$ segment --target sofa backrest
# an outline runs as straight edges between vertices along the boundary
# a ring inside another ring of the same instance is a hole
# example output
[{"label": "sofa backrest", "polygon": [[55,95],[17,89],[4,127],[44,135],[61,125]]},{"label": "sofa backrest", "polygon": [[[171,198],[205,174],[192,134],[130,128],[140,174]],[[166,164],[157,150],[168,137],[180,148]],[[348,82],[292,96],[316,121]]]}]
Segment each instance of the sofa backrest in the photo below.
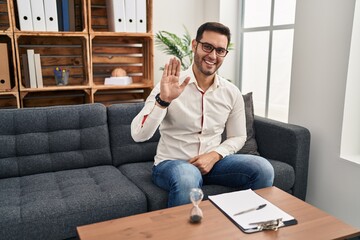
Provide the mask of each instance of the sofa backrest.
[{"label": "sofa backrest", "polygon": [[0,178],[21,176],[39,173],[80,168],[112,163],[107,122],[106,106],[100,104],[85,104],[81,105],[14,109],[0,109]]},{"label": "sofa backrest", "polygon": [[110,141],[113,161],[115,166],[118,166],[122,164],[129,163],[150,161],[154,161],[154,157],[156,153],[157,144],[160,137],[159,131],[157,130],[153,137],[146,142],[138,143],[134,142],[131,136],[131,123],[133,119],[140,111],[143,107],[145,103],[130,103],[128,104],[115,104],[108,107],[108,120],[110,136]]}]

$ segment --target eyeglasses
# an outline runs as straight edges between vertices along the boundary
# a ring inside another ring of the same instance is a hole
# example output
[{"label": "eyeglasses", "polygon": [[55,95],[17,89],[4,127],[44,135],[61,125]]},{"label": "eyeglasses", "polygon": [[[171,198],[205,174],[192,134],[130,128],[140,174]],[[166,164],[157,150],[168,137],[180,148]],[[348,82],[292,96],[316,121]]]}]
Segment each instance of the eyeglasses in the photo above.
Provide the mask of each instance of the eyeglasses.
[{"label": "eyeglasses", "polygon": [[207,53],[211,53],[215,48],[216,55],[220,57],[225,57],[227,55],[228,51],[227,49],[219,47],[220,48],[216,48],[212,45],[208,43],[204,42],[196,41],[202,45],[202,50]]}]

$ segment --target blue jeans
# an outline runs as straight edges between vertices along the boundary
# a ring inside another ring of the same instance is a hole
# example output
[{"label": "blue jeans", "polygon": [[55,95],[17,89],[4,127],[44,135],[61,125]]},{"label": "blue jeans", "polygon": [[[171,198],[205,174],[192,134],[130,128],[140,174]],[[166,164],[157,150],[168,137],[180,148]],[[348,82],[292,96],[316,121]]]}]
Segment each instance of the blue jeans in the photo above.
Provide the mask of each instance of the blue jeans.
[{"label": "blue jeans", "polygon": [[171,207],[190,203],[189,194],[191,188],[201,188],[203,184],[213,184],[226,186],[241,189],[257,189],[272,186],[274,177],[274,171],[272,166],[266,159],[259,156],[242,154],[234,154],[227,156],[216,163],[211,171],[207,175],[202,175],[198,168],[184,160],[166,160],[153,167],[152,179],[155,184],[161,188],[169,192],[168,207]]}]

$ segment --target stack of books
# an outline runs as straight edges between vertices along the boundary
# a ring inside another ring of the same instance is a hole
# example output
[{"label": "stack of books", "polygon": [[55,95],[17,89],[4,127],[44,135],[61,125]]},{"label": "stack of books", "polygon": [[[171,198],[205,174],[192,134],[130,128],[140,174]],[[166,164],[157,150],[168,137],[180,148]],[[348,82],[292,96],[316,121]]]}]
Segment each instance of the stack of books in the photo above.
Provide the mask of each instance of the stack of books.
[{"label": "stack of books", "polygon": [[40,54],[34,52],[34,49],[27,49],[27,54],[23,54],[22,57],[23,71],[24,79],[24,83],[26,88],[42,88],[43,86],[43,79],[42,74],[41,61]]}]

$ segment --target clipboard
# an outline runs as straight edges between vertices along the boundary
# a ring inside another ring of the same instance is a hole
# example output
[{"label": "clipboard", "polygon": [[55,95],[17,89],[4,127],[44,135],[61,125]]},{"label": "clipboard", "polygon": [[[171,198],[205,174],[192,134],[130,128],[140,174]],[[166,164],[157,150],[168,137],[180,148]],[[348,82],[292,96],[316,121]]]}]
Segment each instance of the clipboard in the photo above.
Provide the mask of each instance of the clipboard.
[{"label": "clipboard", "polygon": [[[250,189],[249,190],[245,190],[209,196],[208,197],[211,203],[213,204],[226,216],[239,228],[245,233],[253,233],[265,230],[278,230],[278,228],[297,224],[297,220],[292,216],[282,210],[267,200],[263,198]],[[256,206],[264,205],[266,203],[266,207],[257,209]],[[243,212],[245,214],[238,214]]]}]

